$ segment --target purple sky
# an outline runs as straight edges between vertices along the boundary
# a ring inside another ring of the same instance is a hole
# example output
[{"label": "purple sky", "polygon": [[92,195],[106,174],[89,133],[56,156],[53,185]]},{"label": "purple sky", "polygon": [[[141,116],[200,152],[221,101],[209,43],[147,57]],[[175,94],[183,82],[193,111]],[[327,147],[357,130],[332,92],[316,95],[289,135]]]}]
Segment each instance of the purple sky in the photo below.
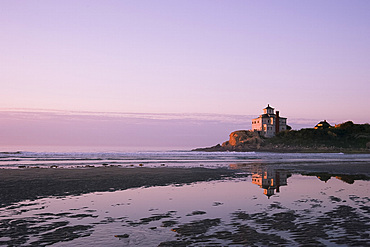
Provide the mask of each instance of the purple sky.
[{"label": "purple sky", "polygon": [[268,103],[277,109],[293,128],[310,127],[318,121],[326,119],[333,124],[351,120],[357,123],[369,122],[370,63],[370,1],[342,0],[324,1],[214,1],[135,1],[28,1],[6,0],[0,2],[0,145],[65,145],[144,146],[139,140],[145,139],[145,146],[156,147],[195,147],[215,144],[226,140],[230,131],[251,128],[250,119],[259,115]]}]

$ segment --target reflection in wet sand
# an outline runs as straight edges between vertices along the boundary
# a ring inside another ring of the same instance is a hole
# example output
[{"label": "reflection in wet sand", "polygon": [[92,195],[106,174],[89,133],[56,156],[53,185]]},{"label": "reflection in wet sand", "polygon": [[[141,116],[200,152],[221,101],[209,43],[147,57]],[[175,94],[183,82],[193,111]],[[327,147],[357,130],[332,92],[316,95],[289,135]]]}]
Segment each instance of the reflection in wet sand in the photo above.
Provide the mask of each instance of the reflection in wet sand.
[{"label": "reflection in wet sand", "polygon": [[277,169],[270,166],[259,163],[255,163],[255,164],[247,166],[243,164],[231,164],[230,167],[232,169],[236,169],[250,171],[252,174],[252,183],[257,185],[263,189],[263,193],[269,198],[273,195],[280,192],[280,186],[287,186],[287,180],[291,175],[289,171],[282,169]]},{"label": "reflection in wet sand", "polygon": [[229,166],[230,168],[246,172],[250,172],[252,176],[252,183],[257,185],[263,189],[263,193],[269,198],[275,194],[280,192],[280,186],[288,186],[288,179],[292,173],[296,173],[301,174],[307,176],[313,176],[317,177],[320,181],[327,182],[332,178],[337,179],[349,184],[353,184],[357,180],[369,180],[368,176],[361,174],[331,174],[327,172],[312,172],[304,173],[298,172],[293,169],[285,169],[277,168],[272,165],[267,165],[263,163],[258,163],[246,164],[240,163],[242,164],[230,164]]},{"label": "reflection in wet sand", "polygon": [[[222,246],[285,246],[309,245],[313,246],[346,245],[366,246],[369,240],[369,212],[370,194],[369,181],[356,180],[353,184],[344,183],[337,179],[330,179],[325,182],[321,181],[315,176],[290,175],[289,171],[269,168],[265,166],[255,166],[252,170],[252,176],[244,178],[234,178],[221,181],[212,181],[193,183],[181,186],[174,185],[132,189],[112,192],[104,192],[56,198],[45,198],[30,202],[26,201],[0,209],[0,245],[17,246],[25,245],[38,246],[52,245],[57,246]],[[270,189],[277,193],[283,187],[282,193],[273,195],[269,198],[261,192]]]},{"label": "reflection in wet sand", "polygon": [[252,177],[252,183],[259,185],[259,187],[264,189],[264,194],[269,198],[273,195],[275,194],[275,189],[277,194],[280,192],[280,186],[286,186],[287,184],[288,172],[284,170],[280,170],[264,167],[260,167],[256,166],[253,172]]}]

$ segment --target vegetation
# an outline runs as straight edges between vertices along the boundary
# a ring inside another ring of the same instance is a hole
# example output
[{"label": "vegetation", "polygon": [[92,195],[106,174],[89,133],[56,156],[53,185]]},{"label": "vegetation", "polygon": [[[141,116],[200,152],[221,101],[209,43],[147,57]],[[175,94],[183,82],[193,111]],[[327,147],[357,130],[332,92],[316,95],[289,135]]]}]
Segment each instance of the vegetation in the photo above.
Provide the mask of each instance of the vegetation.
[{"label": "vegetation", "polygon": [[370,148],[370,124],[355,124],[351,121],[349,121],[334,127],[319,129],[306,129],[285,131],[279,133],[274,137],[266,140],[265,144],[281,146],[290,146],[312,148],[319,148],[323,147],[332,148],[338,148],[361,149]]},{"label": "vegetation", "polygon": [[314,128],[309,128],[298,130],[287,130],[279,133],[275,136],[271,138],[266,138],[254,131],[247,131],[245,130],[235,131],[230,134],[230,139],[222,144],[223,145],[218,144],[215,146],[195,149],[192,151],[205,151],[209,152],[222,151],[234,151],[241,152],[256,151],[279,152],[337,152],[360,153],[370,153],[370,124],[354,124],[351,120],[342,124],[337,125],[334,127],[329,125],[323,124]]}]

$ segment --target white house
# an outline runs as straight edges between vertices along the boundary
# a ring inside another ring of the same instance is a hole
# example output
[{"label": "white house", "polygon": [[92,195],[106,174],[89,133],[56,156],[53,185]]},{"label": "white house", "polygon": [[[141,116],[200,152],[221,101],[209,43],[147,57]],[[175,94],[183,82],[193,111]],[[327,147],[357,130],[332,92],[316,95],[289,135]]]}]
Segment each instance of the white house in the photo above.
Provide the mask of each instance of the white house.
[{"label": "white house", "polygon": [[257,131],[266,137],[272,137],[276,134],[287,129],[287,118],[281,117],[279,115],[279,111],[276,111],[276,115],[274,112],[274,108],[273,108],[268,105],[267,107],[263,109],[264,113],[257,118],[253,119],[252,122],[252,131]]}]

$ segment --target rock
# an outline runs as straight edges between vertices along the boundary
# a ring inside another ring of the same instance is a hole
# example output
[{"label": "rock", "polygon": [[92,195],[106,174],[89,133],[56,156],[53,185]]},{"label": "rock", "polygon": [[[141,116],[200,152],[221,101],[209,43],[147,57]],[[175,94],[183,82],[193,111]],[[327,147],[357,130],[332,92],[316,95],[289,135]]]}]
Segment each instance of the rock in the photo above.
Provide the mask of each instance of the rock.
[{"label": "rock", "polygon": [[201,148],[195,149],[192,151],[206,151],[210,152],[221,151],[251,151],[258,150],[263,142],[264,141],[258,133],[259,132],[244,130],[233,131],[229,136],[229,140],[223,143],[222,145],[218,144],[216,146],[205,148]]},{"label": "rock", "polygon": [[120,239],[123,238],[129,238],[129,234],[123,234],[121,235],[115,235],[113,236]]},{"label": "rock", "polygon": [[242,130],[238,130],[240,131],[235,131],[230,134],[230,138],[228,142],[230,146],[237,146],[243,144],[257,144],[262,142],[262,140],[258,133],[258,132]]},{"label": "rock", "polygon": [[255,150],[259,149],[260,146],[263,141],[263,140],[258,133],[258,132],[243,130],[233,131],[229,136],[230,136],[229,141],[223,142],[222,147],[227,151],[242,151]]}]

